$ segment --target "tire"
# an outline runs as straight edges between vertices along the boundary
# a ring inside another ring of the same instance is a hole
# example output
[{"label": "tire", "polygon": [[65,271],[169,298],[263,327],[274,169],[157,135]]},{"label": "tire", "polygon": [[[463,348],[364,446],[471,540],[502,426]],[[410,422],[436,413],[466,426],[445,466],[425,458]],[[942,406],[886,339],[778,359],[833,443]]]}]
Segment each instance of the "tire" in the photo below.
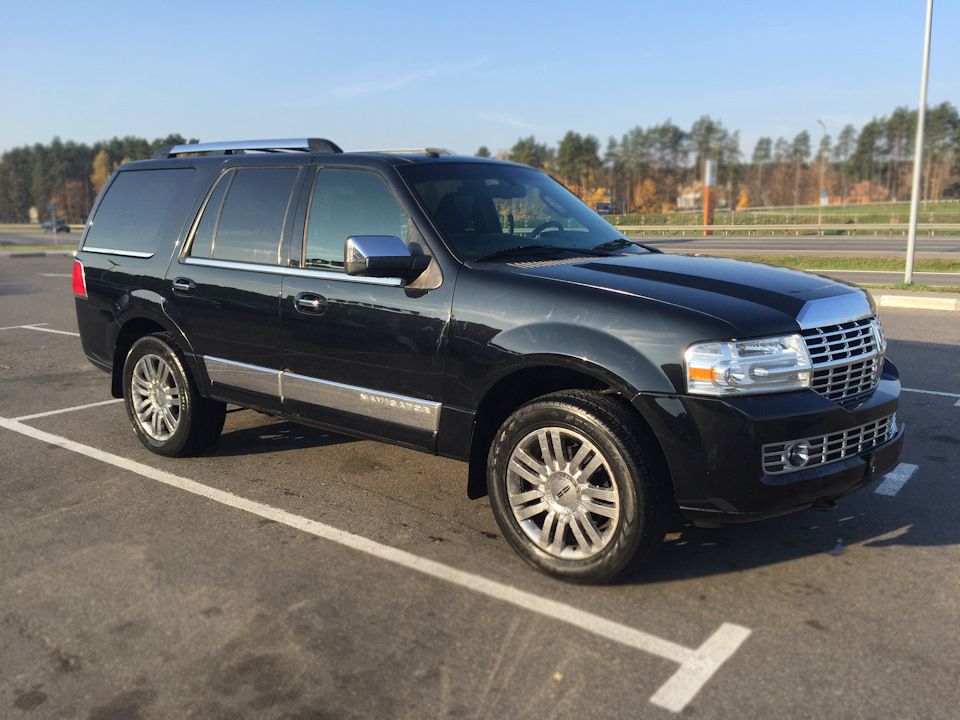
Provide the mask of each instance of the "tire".
[{"label": "tire", "polygon": [[657,447],[641,433],[637,421],[619,398],[586,391],[570,391],[544,396],[521,407],[504,422],[491,444],[487,469],[488,490],[496,520],[507,541],[528,562],[545,573],[569,582],[607,583],[649,559],[663,541],[667,511],[667,474]]},{"label": "tire", "polygon": [[122,380],[124,401],[128,416],[138,438],[146,448],[159,455],[171,457],[180,457],[196,453],[206,448],[216,441],[222,430],[225,418],[225,404],[201,396],[185,364],[182,353],[168,334],[156,334],[142,337],[133,344],[125,361]]}]

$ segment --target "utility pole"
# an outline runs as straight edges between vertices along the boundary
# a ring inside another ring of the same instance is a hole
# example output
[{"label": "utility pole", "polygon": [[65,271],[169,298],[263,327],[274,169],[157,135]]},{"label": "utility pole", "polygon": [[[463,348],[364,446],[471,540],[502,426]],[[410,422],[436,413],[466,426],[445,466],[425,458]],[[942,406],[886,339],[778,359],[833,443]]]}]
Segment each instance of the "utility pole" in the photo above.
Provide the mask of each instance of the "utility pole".
[{"label": "utility pole", "polygon": [[926,108],[930,50],[932,27],[933,0],[928,0],[927,5],[924,51],[922,70],[921,89],[914,157],[909,230],[904,282],[906,284],[912,284],[919,206]]},{"label": "utility pole", "polygon": [[821,127],[823,131],[823,138],[821,142],[820,175],[820,188],[818,194],[818,229],[822,222],[822,212],[825,188],[824,186],[826,151],[826,141],[827,134],[826,127],[822,120],[818,118],[817,122]]}]

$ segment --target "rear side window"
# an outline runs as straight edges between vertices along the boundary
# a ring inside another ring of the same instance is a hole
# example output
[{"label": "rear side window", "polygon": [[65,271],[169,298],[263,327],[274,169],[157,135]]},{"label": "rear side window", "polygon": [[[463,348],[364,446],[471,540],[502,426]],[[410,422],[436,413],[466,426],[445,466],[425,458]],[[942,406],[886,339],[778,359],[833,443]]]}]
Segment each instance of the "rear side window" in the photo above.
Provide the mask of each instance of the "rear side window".
[{"label": "rear side window", "polygon": [[285,222],[290,211],[291,197],[299,172],[299,168],[241,168],[229,172],[221,177],[206,204],[196,229],[190,252],[190,257],[274,265],[278,265],[280,248]]},{"label": "rear side window", "polygon": [[169,168],[163,169],[127,171],[119,173],[112,182],[93,217],[84,242],[84,249],[110,251],[120,253],[154,253],[158,248],[163,231],[174,214],[181,196],[190,186],[195,171],[191,168]]}]

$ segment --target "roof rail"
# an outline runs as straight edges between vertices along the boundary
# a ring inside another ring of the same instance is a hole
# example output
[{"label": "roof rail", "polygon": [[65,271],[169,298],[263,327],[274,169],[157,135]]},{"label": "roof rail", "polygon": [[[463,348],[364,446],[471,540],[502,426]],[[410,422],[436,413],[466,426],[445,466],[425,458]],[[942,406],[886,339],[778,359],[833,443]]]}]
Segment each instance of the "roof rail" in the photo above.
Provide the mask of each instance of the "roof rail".
[{"label": "roof rail", "polygon": [[342,153],[342,149],[334,143],[326,139],[312,138],[297,139],[263,140],[184,144],[160,147],[154,154],[153,159],[161,159],[194,154],[220,155],[241,154],[248,152],[275,153],[293,153],[302,152],[323,154]]},{"label": "roof rail", "polygon": [[372,153],[393,154],[425,154],[432,157],[436,157],[442,155],[452,155],[456,154],[450,150],[442,148],[415,148],[411,149],[390,149],[371,151],[367,151]]}]

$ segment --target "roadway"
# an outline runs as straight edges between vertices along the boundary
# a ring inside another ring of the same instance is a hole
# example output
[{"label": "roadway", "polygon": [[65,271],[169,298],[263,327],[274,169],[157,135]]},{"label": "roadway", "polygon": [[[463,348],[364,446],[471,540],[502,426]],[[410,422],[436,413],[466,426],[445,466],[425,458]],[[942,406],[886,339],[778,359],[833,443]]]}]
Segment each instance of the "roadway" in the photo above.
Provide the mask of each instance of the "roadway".
[{"label": "roadway", "polygon": [[[719,254],[768,255],[869,256],[888,257],[905,256],[907,240],[904,236],[763,236],[759,237],[735,236],[692,236],[670,237],[631,234],[630,238],[672,252]],[[0,229],[0,250],[15,251],[18,246],[75,246],[79,240],[79,232],[53,234],[35,231],[15,231]],[[917,255],[924,257],[943,257],[957,259],[960,255],[960,236],[934,235],[917,237]]]},{"label": "roadway", "polygon": [[284,422],[249,411],[229,412],[223,437],[200,458],[164,459],[146,452],[135,439],[121,405],[109,396],[108,377],[85,360],[76,333],[68,257],[0,259],[0,664],[0,717],[440,718],[444,717],[669,718],[952,717],[956,715],[960,637],[956,632],[960,553],[956,424],[960,413],[960,328],[956,313],[880,308],[892,356],[900,368],[905,390],[898,415],[908,432],[899,473],[842,500],[832,513],[805,512],[756,524],[705,531],[675,519],[659,555],[644,571],[610,587],[576,586],[550,580],[523,564],[502,539],[486,499],[468,501],[464,464]]},{"label": "roadway", "polygon": [[[828,237],[806,236],[775,236],[757,237],[735,236],[660,237],[631,235],[634,240],[671,253],[703,254],[722,256],[753,256],[884,257],[906,258],[906,238],[898,236],[840,236]],[[917,237],[915,259],[937,259],[960,260],[960,236],[940,236]],[[886,285],[903,283],[904,271],[817,270],[816,273],[859,285]],[[933,286],[960,287],[960,273],[913,272],[913,283]]]},{"label": "roadway", "polygon": [[[886,257],[905,257],[906,239],[899,237],[798,237],[781,235],[765,237],[675,237],[631,236],[636,240],[668,252],[697,253],[726,256],[749,255],[796,255]],[[52,233],[0,230],[0,254],[18,251],[17,247],[30,246],[50,247],[75,245],[79,240],[79,233]],[[946,236],[924,236],[917,239],[917,258],[935,258],[960,259],[960,237]],[[820,274],[855,284],[896,284],[903,281],[903,272],[820,270]],[[915,283],[937,286],[960,287],[960,273],[936,273],[916,272],[913,279]]]},{"label": "roadway", "polygon": [[[700,253],[722,255],[799,255],[877,257],[906,257],[907,238],[903,236],[740,236],[677,236],[668,237],[648,235],[642,236],[630,234],[631,239],[671,252]],[[960,259],[960,236],[941,235],[929,236],[917,236],[916,251],[918,257]]]}]

